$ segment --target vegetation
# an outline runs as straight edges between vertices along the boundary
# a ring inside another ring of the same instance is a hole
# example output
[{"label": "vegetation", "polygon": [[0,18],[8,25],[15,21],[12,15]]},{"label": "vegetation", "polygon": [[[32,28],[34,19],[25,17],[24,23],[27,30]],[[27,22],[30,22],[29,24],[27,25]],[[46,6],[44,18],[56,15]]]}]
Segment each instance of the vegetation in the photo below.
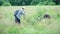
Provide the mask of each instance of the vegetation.
[{"label": "vegetation", "polygon": [[[60,0],[0,0],[0,6],[4,6],[2,5],[9,6],[9,5],[14,6],[21,6],[32,5],[60,5]],[[8,2],[6,5],[3,3],[5,3]]]},{"label": "vegetation", "polygon": [[[26,8],[25,9],[26,15],[25,16],[25,20],[22,15],[21,20],[21,24],[15,23],[14,21],[14,17],[13,14],[14,16],[14,12],[16,9],[20,9],[22,6],[19,7],[19,6],[14,7],[16,6],[11,7],[13,6],[7,7],[8,6],[2,7],[1,5],[0,10],[0,34],[60,34],[60,6],[25,6]],[[44,17],[42,16],[46,13],[48,13],[49,14],[51,18],[49,19],[42,18]]]}]

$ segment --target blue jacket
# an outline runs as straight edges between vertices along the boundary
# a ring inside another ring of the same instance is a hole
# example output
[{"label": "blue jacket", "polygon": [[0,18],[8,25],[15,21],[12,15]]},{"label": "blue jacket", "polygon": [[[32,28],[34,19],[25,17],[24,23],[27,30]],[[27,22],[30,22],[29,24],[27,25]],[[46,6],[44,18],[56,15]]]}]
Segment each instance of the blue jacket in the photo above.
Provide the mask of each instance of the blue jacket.
[{"label": "blue jacket", "polygon": [[16,10],[16,12],[14,14],[19,20],[21,16],[24,15],[25,15],[25,14],[24,10]]}]

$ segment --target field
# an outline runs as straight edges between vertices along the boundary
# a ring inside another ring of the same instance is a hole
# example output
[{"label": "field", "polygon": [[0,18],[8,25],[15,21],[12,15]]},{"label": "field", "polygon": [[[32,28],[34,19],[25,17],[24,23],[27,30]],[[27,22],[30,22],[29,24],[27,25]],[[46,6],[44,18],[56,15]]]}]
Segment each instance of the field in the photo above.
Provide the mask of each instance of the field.
[{"label": "field", "polygon": [[[22,15],[21,17],[21,24],[15,23],[14,20],[14,11],[21,8],[23,6],[9,6],[11,7],[5,6],[6,7],[1,6],[0,9],[0,34],[60,34],[60,6],[25,6],[25,11],[26,15],[25,16],[25,20]],[[45,13],[48,13],[49,14],[51,18],[49,19],[47,19],[43,18],[43,17]]]}]

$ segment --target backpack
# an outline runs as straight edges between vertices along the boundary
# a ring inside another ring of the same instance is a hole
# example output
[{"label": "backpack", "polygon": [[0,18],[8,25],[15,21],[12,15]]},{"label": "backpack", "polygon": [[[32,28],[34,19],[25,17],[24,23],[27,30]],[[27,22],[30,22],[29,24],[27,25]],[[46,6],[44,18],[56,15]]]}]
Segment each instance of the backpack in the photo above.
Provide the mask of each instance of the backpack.
[{"label": "backpack", "polygon": [[14,14],[15,17],[19,11],[20,10],[16,10]]}]

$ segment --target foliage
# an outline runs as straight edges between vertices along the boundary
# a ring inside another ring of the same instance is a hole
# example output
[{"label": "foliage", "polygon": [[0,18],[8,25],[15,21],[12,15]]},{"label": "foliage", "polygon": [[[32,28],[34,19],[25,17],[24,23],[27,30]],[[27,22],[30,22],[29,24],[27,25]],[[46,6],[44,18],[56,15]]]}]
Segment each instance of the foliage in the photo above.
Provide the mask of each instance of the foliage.
[{"label": "foliage", "polygon": [[12,5],[8,2],[3,2],[2,6],[10,6]]},{"label": "foliage", "polygon": [[13,6],[20,6],[31,5],[60,5],[60,0],[0,0],[0,6],[5,2],[9,2],[6,4],[10,4],[9,3]]},{"label": "foliage", "polygon": [[[33,7],[33,6],[30,6],[30,8],[29,8],[29,6],[28,7],[26,7],[26,13],[28,13],[26,14],[26,19],[23,18],[21,18],[21,24],[19,24],[14,22],[14,17],[13,14],[15,10],[18,8],[21,8],[17,6],[16,7],[12,7],[12,6],[11,7],[0,7],[0,17],[1,19],[0,19],[0,34],[60,34],[60,6],[54,6],[52,7],[52,6],[37,6],[37,7],[35,6]],[[44,18],[42,19],[43,16],[47,12],[51,16],[51,19],[45,19]],[[41,18],[41,20],[38,20],[38,18]],[[33,12],[33,13],[30,13],[30,12]],[[30,9],[32,9],[30,10]],[[31,10],[33,10],[31,11]],[[34,9],[33,8],[34,8]],[[56,11],[57,10],[57,11]]]}]

